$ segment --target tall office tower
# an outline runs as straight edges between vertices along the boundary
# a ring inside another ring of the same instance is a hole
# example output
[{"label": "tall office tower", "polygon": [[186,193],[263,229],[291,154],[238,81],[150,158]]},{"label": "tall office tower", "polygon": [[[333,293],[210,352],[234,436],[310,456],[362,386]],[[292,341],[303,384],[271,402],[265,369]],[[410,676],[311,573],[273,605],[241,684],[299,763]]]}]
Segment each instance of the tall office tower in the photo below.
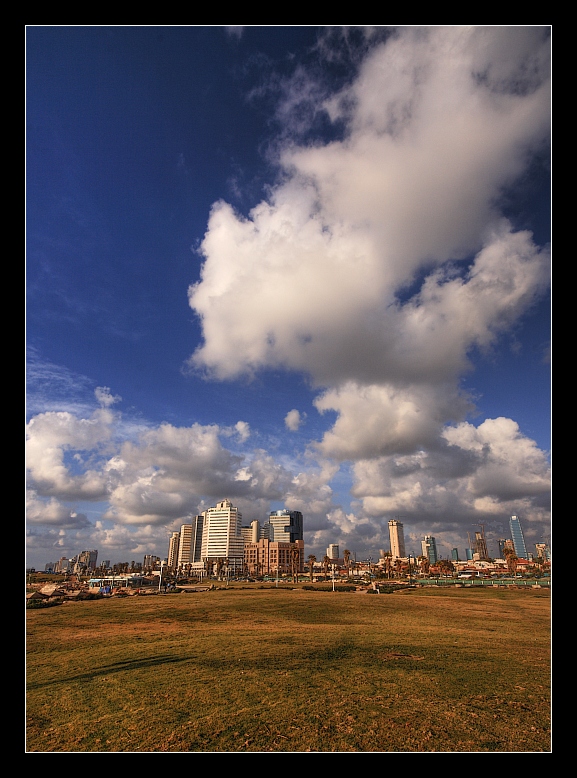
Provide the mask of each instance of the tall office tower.
[{"label": "tall office tower", "polygon": [[406,558],[403,524],[397,520],[390,520],[388,523],[392,559],[399,558]]},{"label": "tall office tower", "polygon": [[96,570],[97,564],[98,550],[88,550],[86,551],[82,551],[78,556],[78,562],[89,570]]},{"label": "tall office tower", "polygon": [[535,545],[538,559],[549,561],[551,557],[550,550],[546,543],[536,543]]},{"label": "tall office tower", "polygon": [[202,516],[204,520],[202,536],[202,544],[201,557],[202,561],[221,559],[228,559],[229,568],[242,568],[244,557],[244,544],[241,529],[242,513],[227,499],[217,503],[217,505],[203,512]]},{"label": "tall office tower", "polygon": [[178,559],[180,536],[180,532],[173,532],[169,540],[169,546],[167,558],[167,563],[169,568],[176,569],[178,563]]},{"label": "tall office tower", "polygon": [[451,554],[451,561],[456,562],[461,561],[459,560],[459,556],[458,547],[457,549],[456,547],[452,549]]},{"label": "tall office tower", "polygon": [[468,546],[465,550],[466,556],[466,560],[468,561],[472,561],[473,559],[473,549],[469,547]]},{"label": "tall office tower", "polygon": [[509,525],[515,553],[519,559],[527,559],[528,555],[523,532],[518,515],[512,515],[510,518]]},{"label": "tall office tower", "polygon": [[180,529],[180,540],[178,546],[178,561],[177,565],[179,569],[194,562],[200,562],[202,547],[202,534],[203,520],[202,516],[191,516],[191,520],[190,524],[183,524]]},{"label": "tall office tower", "polygon": [[264,537],[258,520],[253,520],[250,525],[241,527],[241,532],[243,539],[243,543],[257,543],[261,537]]},{"label": "tall office tower", "polygon": [[267,520],[263,525],[259,532],[259,539],[266,539],[270,540],[273,535],[273,528],[271,524]]},{"label": "tall office tower", "polygon": [[337,544],[330,544],[327,549],[327,555],[331,560],[335,560],[339,559],[339,545]]},{"label": "tall office tower", "polygon": [[[160,562],[160,557],[153,555],[148,554],[144,555],[143,566],[143,571],[153,571]],[[178,534],[177,532],[173,534]]]},{"label": "tall office tower", "polygon": [[193,524],[184,524],[180,526],[179,539],[179,544],[176,568],[180,570],[192,562],[193,532]]},{"label": "tall office tower", "polygon": [[274,542],[288,542],[293,543],[299,540],[303,540],[303,517],[302,513],[298,511],[278,510],[270,513],[268,522],[269,526],[269,539]]},{"label": "tall office tower", "polygon": [[475,532],[474,548],[474,552],[479,560],[486,560],[489,558],[487,545],[485,537],[484,532]]},{"label": "tall office tower", "polygon": [[421,542],[422,551],[422,555],[426,557],[431,565],[435,565],[438,559],[435,537],[427,535],[426,534]]}]

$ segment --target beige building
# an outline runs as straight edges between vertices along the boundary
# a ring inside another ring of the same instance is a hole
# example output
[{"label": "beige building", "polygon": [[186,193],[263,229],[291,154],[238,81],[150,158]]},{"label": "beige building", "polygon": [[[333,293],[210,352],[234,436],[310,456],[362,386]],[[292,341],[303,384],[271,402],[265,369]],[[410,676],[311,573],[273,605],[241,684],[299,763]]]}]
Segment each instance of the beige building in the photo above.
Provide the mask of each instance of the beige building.
[{"label": "beige building", "polygon": [[276,575],[289,574],[293,573],[293,554],[295,554],[296,572],[301,574],[304,570],[304,540],[298,540],[293,543],[287,542],[276,542],[263,538],[258,541],[245,543],[244,550],[245,567],[250,575]]},{"label": "beige building", "polygon": [[390,520],[388,523],[392,559],[402,558],[406,558],[405,545],[403,524],[397,520]]}]

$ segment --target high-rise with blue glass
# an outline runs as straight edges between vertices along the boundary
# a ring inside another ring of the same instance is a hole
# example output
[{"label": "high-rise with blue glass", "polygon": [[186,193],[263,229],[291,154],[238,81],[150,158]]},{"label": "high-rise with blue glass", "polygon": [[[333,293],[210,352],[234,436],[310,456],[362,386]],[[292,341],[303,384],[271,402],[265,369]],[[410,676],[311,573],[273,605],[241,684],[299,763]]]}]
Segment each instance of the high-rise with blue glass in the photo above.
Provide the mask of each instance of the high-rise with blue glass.
[{"label": "high-rise with blue glass", "polygon": [[438,556],[437,551],[436,542],[434,537],[426,534],[421,542],[422,551],[422,555],[426,557],[431,565],[435,565],[438,560]]},{"label": "high-rise with blue glass", "polygon": [[509,522],[510,530],[515,553],[518,558],[527,559],[528,555],[523,532],[518,515],[512,515]]},{"label": "high-rise with blue glass", "polygon": [[299,511],[292,511],[284,509],[271,512],[269,516],[268,525],[268,536],[271,541],[276,542],[288,542],[293,543],[299,540],[303,540],[303,514]]}]

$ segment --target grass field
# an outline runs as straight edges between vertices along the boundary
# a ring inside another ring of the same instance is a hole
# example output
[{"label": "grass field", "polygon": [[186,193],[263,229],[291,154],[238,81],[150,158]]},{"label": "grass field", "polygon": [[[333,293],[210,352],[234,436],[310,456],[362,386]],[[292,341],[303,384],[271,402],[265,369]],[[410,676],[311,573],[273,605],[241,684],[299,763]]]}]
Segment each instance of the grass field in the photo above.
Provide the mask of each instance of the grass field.
[{"label": "grass field", "polygon": [[215,591],[66,603],[62,606],[27,612],[27,752],[550,752],[550,593],[544,589],[422,589],[380,596],[280,589],[222,589]]}]

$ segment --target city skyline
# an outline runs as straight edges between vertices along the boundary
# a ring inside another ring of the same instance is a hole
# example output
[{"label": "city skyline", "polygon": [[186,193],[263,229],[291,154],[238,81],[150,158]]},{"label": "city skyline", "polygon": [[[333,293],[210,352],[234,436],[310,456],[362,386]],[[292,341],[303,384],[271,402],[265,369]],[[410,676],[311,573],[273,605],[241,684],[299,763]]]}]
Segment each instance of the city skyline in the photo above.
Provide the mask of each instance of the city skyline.
[{"label": "city skyline", "polygon": [[389,520],[403,521],[407,551],[418,552],[423,535],[433,535],[441,557],[467,545],[467,535],[483,524],[490,548],[508,531],[510,515],[520,515],[528,549],[550,538],[550,286],[549,27],[28,27],[26,32],[27,80],[27,565],[37,567],[92,547],[114,563],[156,554],[165,557],[172,532],[225,497],[233,501],[247,524],[282,509],[302,512],[306,552],[322,556],[330,543],[373,559],[387,539]]},{"label": "city skyline", "polygon": [[[243,539],[246,559],[246,544],[254,545],[264,539],[272,544],[280,543],[287,547],[297,542],[303,542],[303,518],[301,512],[282,510],[271,512],[268,522],[261,524],[258,520],[252,520],[250,525],[242,524],[238,511],[229,500],[223,500],[199,516],[187,517],[190,522],[184,524],[169,537],[167,556],[145,554],[143,567],[147,567],[147,559],[155,559],[171,568],[183,570],[202,567],[204,562],[220,559],[230,560],[232,567],[238,567],[238,558],[234,560],[236,541],[227,539],[223,546],[222,533],[217,529],[220,537],[217,541],[218,548],[209,549],[210,519],[211,514],[218,516],[218,524],[221,529],[223,518],[228,528],[237,528],[233,532],[237,540]],[[394,558],[426,558],[432,565],[442,559],[454,561],[498,559],[506,561],[505,547],[509,547],[519,559],[524,560],[542,556],[550,559],[551,550],[548,544],[536,544],[535,553],[526,548],[522,526],[518,516],[513,515],[509,520],[511,539],[498,539],[497,554],[489,554],[483,532],[475,532],[475,541],[465,548],[460,555],[457,547],[451,548],[450,556],[438,555],[435,537],[426,535],[420,539],[421,554],[406,553],[403,524],[397,520],[389,521],[389,549],[380,549],[380,555],[389,554]],[[62,557],[56,562],[46,562],[45,569],[53,568],[64,561],[86,563],[88,567],[95,568],[99,550],[88,551],[84,550],[70,558]],[[331,559],[343,559],[345,555],[359,562],[369,562],[373,558],[362,559],[348,549],[340,556],[339,543],[330,543],[325,554]],[[121,565],[134,564],[137,560],[124,560]],[[110,566],[110,559],[105,564]]]}]

